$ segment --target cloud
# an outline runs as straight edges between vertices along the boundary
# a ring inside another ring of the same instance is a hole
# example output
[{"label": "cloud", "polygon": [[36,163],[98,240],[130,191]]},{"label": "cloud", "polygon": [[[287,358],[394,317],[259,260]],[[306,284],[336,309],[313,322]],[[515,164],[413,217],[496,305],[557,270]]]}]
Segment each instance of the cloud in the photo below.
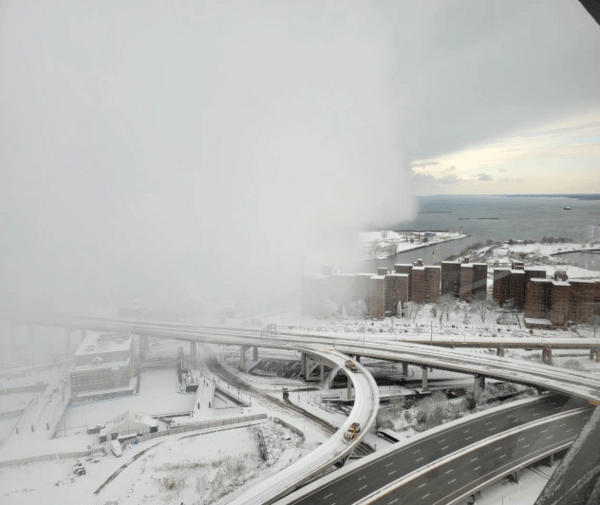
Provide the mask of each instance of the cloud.
[{"label": "cloud", "polygon": [[412,167],[417,168],[424,168],[428,166],[433,166],[438,165],[441,163],[434,161],[425,161],[427,162],[413,163],[411,165]]},{"label": "cloud", "polygon": [[490,175],[483,173],[477,174],[478,177],[478,181],[492,181],[493,179]]}]

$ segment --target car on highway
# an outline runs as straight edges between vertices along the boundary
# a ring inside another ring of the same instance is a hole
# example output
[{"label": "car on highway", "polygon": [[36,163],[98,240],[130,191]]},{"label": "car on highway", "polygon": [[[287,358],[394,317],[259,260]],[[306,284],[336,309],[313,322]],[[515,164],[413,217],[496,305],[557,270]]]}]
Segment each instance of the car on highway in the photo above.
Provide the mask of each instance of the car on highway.
[{"label": "car on highway", "polygon": [[361,427],[360,423],[356,422],[355,422],[350,425],[348,429],[344,434],[344,441],[347,443],[354,441],[358,438],[358,434],[360,433]]},{"label": "car on highway", "polygon": [[353,372],[357,372],[359,371],[357,367],[355,362],[351,360],[346,360],[345,363],[346,368]]}]

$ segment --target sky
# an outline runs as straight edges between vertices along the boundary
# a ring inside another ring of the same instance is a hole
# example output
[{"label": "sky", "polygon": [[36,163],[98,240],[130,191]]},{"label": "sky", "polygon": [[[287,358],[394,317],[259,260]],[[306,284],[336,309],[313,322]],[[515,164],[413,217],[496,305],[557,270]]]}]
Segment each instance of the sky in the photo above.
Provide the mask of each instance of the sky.
[{"label": "sky", "polygon": [[312,264],[333,263],[356,246],[356,231],[367,223],[409,220],[419,209],[414,195],[444,193],[600,192],[600,182],[595,170],[600,160],[600,28],[577,1],[501,2],[303,1],[84,1],[27,2],[4,0],[0,7],[0,303],[29,307],[37,299],[67,309],[95,297],[127,296],[242,296],[298,284],[298,274]]}]

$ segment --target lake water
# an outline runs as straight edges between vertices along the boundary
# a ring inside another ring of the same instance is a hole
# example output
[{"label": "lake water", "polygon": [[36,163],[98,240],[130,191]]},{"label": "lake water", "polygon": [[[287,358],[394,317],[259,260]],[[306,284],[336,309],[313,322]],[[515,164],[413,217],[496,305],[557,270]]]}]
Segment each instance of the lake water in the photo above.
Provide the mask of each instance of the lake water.
[{"label": "lake water", "polygon": [[[419,213],[414,221],[398,223],[391,227],[396,230],[441,230],[458,231],[462,226],[464,233],[472,235],[467,238],[408,252],[383,260],[371,260],[361,266],[368,271],[375,271],[378,266],[386,266],[391,269],[395,263],[406,263],[422,258],[427,265],[438,262],[452,254],[457,254],[471,244],[489,239],[496,241],[529,239],[539,241],[545,236],[558,238],[563,237],[579,242],[588,242],[594,239],[600,239],[600,200],[580,200],[561,196],[547,197],[523,196],[514,197],[502,196],[459,196],[439,195],[419,198]],[[591,254],[569,256],[564,255],[572,264],[586,268],[584,265],[597,265],[599,257],[590,258]],[[570,211],[563,210],[564,207],[573,207]]]}]

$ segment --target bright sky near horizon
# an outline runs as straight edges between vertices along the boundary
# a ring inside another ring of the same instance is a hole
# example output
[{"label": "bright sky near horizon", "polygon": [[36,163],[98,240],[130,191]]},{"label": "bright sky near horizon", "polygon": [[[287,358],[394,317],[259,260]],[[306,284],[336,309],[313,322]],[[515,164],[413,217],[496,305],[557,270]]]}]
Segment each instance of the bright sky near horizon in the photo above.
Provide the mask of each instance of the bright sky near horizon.
[{"label": "bright sky near horizon", "polygon": [[600,112],[567,118],[563,121],[521,131],[485,144],[452,152],[430,160],[417,160],[412,165],[415,186],[426,194],[438,193],[451,194],[533,194],[556,193],[600,193]]}]

